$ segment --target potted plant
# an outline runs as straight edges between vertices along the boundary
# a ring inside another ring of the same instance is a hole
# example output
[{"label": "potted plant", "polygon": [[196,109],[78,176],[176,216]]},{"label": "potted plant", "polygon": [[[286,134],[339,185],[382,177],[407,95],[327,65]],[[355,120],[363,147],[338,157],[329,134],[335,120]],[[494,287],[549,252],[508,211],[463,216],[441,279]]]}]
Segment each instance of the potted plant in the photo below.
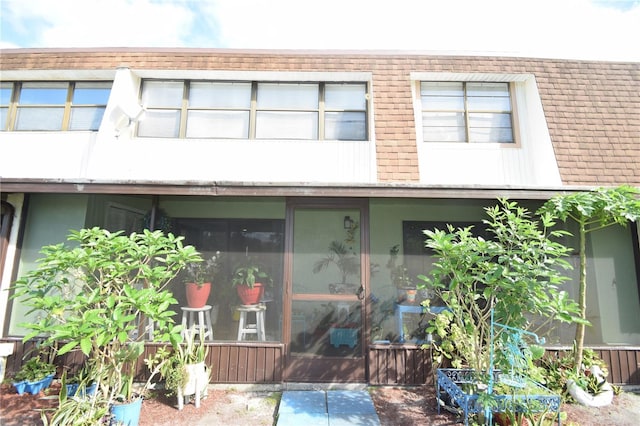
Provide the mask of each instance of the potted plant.
[{"label": "potted plant", "polygon": [[329,289],[331,293],[355,293],[358,286],[356,284],[347,282],[350,276],[357,276],[360,271],[360,266],[359,259],[350,247],[344,242],[334,240],[329,245],[328,250],[328,254],[314,263],[313,269],[313,273],[318,273],[326,269],[333,264],[339,271],[341,279],[340,283],[333,283],[329,284]]},{"label": "potted plant", "polygon": [[210,258],[204,261],[193,262],[187,265],[185,269],[185,277],[184,279],[188,306],[192,308],[203,308],[207,303],[208,298],[210,294],[212,282],[220,271],[220,251]]},{"label": "potted plant", "polygon": [[205,363],[208,351],[204,343],[204,336],[198,333],[200,341],[195,340],[195,333],[187,331],[185,335],[185,341],[174,346],[173,351],[167,362],[162,368],[161,373],[165,380],[165,389],[178,397],[178,409],[182,410],[189,397],[193,395],[197,409],[200,405],[200,399],[207,396],[209,377],[208,367]]},{"label": "potted plant", "polygon": [[18,394],[29,393],[33,395],[37,394],[50,386],[56,371],[56,366],[47,361],[43,361],[39,356],[34,356],[24,363],[14,377],[13,385]]},{"label": "potted plant", "polygon": [[416,296],[417,292],[416,285],[407,268],[404,264],[397,265],[397,261],[399,252],[399,245],[395,244],[389,251],[389,259],[386,266],[390,271],[390,278],[392,283],[396,289],[397,293],[397,302],[401,303],[405,302],[412,303],[416,302]]},{"label": "potted plant", "polygon": [[68,376],[66,370],[62,376],[61,381],[69,398],[77,395],[82,397],[94,394],[97,388],[96,378],[90,360],[83,364],[81,368],[74,374]]},{"label": "potted plant", "polygon": [[[193,246],[183,246],[182,239],[171,234],[165,235],[160,231],[145,231],[128,235],[118,232],[113,233],[96,227],[71,232],[68,239],[74,246],[70,247],[62,243],[43,247],[37,268],[16,282],[16,291],[13,297],[19,298],[34,311],[44,313],[40,320],[21,325],[31,330],[24,340],[46,333],[45,344],[61,344],[58,355],[79,349],[91,362],[96,376],[97,390],[94,401],[103,401],[114,415],[118,415],[121,403],[134,403],[139,412],[143,394],[165,360],[157,358],[146,360],[151,372],[149,379],[136,393],[133,387],[136,366],[144,351],[144,325],[153,320],[155,331],[152,337],[156,342],[179,342],[181,326],[175,324],[170,306],[177,303],[171,292],[165,289],[187,264],[199,260],[200,256]],[[105,408],[99,403],[93,403],[94,410],[101,411]],[[137,421],[135,414],[126,424],[135,425]]]},{"label": "potted plant", "polygon": [[251,305],[259,303],[264,294],[264,289],[265,285],[270,285],[272,281],[271,277],[256,263],[248,257],[243,263],[235,268],[232,278],[232,287],[236,287],[238,295],[244,305]]}]

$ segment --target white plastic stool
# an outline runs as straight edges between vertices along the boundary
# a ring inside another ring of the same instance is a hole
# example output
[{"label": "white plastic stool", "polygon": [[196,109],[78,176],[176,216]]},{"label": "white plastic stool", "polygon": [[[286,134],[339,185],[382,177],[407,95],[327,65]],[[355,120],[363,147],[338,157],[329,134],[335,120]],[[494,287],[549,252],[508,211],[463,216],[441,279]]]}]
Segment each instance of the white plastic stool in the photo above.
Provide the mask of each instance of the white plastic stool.
[{"label": "white plastic stool", "polygon": [[[245,340],[246,334],[256,334],[258,341],[266,341],[265,326],[265,319],[266,305],[262,304],[257,304],[255,305],[241,305],[237,309],[240,314],[237,339],[238,341]],[[247,313],[251,312],[255,313],[256,321],[255,323],[247,323]]]},{"label": "white plastic stool", "polygon": [[[202,333],[204,340],[208,337],[210,341],[213,341],[213,330],[211,318],[211,311],[212,307],[210,305],[206,305],[200,308],[181,307],[182,311],[182,328],[183,326],[182,334],[184,339],[187,328],[190,329],[197,333]],[[196,313],[198,317],[198,325],[195,324],[195,317]]]}]

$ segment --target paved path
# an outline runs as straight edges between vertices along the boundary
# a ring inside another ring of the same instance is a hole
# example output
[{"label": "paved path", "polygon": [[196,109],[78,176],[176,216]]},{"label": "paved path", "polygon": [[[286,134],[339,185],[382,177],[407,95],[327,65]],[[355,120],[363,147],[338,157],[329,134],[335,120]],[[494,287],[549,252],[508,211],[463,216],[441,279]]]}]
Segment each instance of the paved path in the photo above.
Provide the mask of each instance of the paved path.
[{"label": "paved path", "polygon": [[284,391],[279,405],[277,426],[379,426],[380,422],[371,398],[367,391],[353,390],[303,390],[299,391]]}]

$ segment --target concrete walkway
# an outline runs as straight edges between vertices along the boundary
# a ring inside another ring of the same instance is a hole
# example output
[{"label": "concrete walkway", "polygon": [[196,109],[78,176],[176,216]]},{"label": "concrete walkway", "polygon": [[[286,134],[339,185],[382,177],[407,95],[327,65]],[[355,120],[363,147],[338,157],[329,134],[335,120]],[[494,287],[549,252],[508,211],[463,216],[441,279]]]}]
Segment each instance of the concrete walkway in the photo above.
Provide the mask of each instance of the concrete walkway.
[{"label": "concrete walkway", "polygon": [[279,406],[277,426],[379,426],[380,422],[371,398],[367,391],[357,390],[292,390],[283,392]]}]

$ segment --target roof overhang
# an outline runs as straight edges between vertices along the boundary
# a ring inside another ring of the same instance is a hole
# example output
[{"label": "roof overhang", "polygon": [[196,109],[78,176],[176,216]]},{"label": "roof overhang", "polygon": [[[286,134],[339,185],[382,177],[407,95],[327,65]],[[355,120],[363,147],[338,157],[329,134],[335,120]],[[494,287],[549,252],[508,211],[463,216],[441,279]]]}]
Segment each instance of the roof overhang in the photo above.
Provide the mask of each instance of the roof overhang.
[{"label": "roof overhang", "polygon": [[547,199],[555,195],[579,191],[590,190],[594,187],[519,187],[503,186],[497,187],[472,185],[456,186],[432,185],[405,183],[360,184],[356,183],[340,184],[326,183],[301,183],[198,181],[117,181],[31,179],[0,179],[0,191],[4,193],[69,193],[102,194],[169,195],[200,196],[236,196],[323,197],[365,197],[388,198],[440,198],[449,199],[472,198],[480,199],[506,197],[512,199]]}]

